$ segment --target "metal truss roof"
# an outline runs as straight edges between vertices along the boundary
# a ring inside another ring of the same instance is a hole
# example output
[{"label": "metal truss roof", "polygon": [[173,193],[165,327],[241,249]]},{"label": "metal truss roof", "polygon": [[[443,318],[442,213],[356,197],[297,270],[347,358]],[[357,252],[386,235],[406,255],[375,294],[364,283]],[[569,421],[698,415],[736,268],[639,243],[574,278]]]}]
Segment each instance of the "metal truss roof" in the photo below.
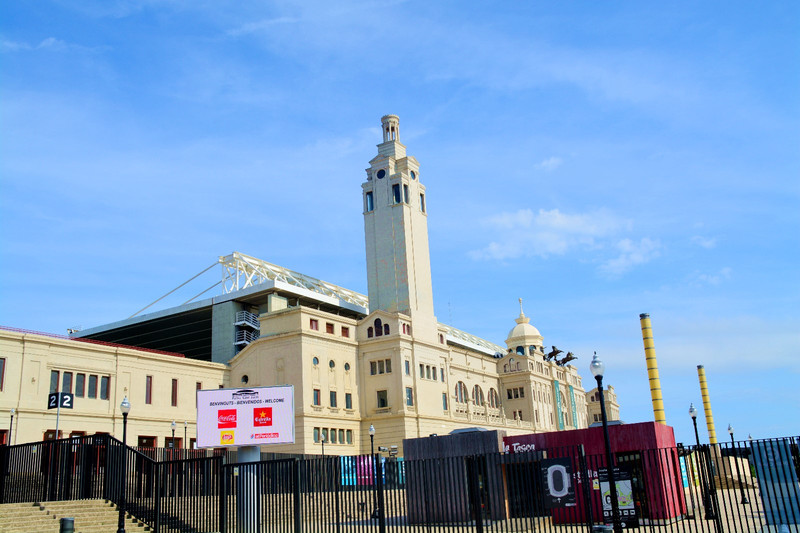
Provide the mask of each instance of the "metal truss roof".
[{"label": "metal truss roof", "polygon": [[443,328],[447,335],[448,339],[455,343],[464,345],[495,357],[503,357],[506,352],[506,348],[500,346],[481,338],[439,322],[439,327]]},{"label": "metal truss roof", "polygon": [[250,256],[238,252],[234,252],[227,256],[220,256],[219,262],[223,267],[223,276],[222,283],[224,295],[248,288],[268,281],[281,281],[285,283],[344,301],[368,309],[368,297],[356,292]]}]

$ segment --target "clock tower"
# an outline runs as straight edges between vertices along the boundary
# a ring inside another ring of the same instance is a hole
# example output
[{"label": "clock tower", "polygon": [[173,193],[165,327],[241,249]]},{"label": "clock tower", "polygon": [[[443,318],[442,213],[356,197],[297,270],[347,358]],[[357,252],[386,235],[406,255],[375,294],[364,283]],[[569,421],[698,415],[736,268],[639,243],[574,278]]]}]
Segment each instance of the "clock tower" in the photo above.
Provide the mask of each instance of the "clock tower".
[{"label": "clock tower", "polygon": [[437,324],[434,314],[428,238],[426,192],[421,182],[419,163],[414,157],[406,155],[406,147],[400,142],[399,119],[396,115],[385,115],[381,120],[383,142],[378,145],[378,155],[370,161],[370,167],[366,169],[366,180],[362,185],[363,192],[369,304],[370,312],[380,310],[391,313],[401,313],[411,317],[416,337],[436,338]]}]

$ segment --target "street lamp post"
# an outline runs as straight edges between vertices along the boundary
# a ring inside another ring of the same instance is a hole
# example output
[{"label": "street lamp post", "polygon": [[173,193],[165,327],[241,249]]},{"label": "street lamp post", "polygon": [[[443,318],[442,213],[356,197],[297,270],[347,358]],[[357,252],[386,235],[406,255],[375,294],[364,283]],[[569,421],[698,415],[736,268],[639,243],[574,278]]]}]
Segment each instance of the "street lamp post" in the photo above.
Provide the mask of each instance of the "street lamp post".
[{"label": "street lamp post", "polygon": [[183,448],[186,449],[188,440],[187,439],[188,421],[185,420],[184,423],[184,437]]},{"label": "street lamp post", "polygon": [[622,525],[620,521],[619,506],[616,487],[616,482],[614,472],[614,466],[611,451],[607,417],[603,393],[602,383],[605,366],[603,362],[598,358],[595,351],[593,359],[590,365],[590,371],[597,381],[603,426],[607,467],[608,479],[610,487],[610,496],[612,508],[612,519],[613,529],[615,533],[622,533]]},{"label": "street lamp post", "polygon": [[375,430],[374,425],[371,424],[369,428],[369,432],[371,448],[371,458],[373,466],[373,512],[370,518],[374,519],[378,517],[377,490],[377,475],[378,477],[374,448],[374,442]]},{"label": "street lamp post", "polygon": [[728,426],[728,431],[731,438],[732,449],[734,456],[733,458],[736,466],[737,473],[737,477],[739,482],[741,494],[741,504],[748,504],[750,503],[746,495],[742,481],[741,476],[738,458],[738,454],[736,453],[736,449],[734,437],[734,429],[730,423]]},{"label": "street lamp post", "polygon": [[175,420],[173,420],[171,424],[172,438],[170,447],[174,450],[175,448],[174,444],[175,432],[177,425]]},{"label": "street lamp post", "polygon": [[120,481],[121,491],[119,500],[118,523],[117,533],[125,533],[124,521],[125,517],[126,496],[127,458],[125,453],[127,449],[126,441],[127,437],[127,418],[131,405],[126,395],[120,405],[120,409],[123,416],[123,423],[122,456],[121,483]]},{"label": "street lamp post", "polygon": [[322,457],[324,457],[324,447],[326,434],[323,432],[321,436],[321,449]]},{"label": "street lamp post", "polygon": [[10,418],[9,433],[8,444],[10,445],[12,444],[13,428],[13,423],[15,412],[15,408],[11,408],[10,413]]},{"label": "street lamp post", "polygon": [[[715,519],[716,517],[714,510],[712,506],[709,491],[706,485],[706,475],[708,471],[707,468],[700,467],[701,475],[700,474],[701,488],[706,516],[706,519]],[[693,421],[694,432],[696,438],[697,450],[700,454],[701,450],[697,425],[697,410],[691,402],[690,404],[689,413]]]}]

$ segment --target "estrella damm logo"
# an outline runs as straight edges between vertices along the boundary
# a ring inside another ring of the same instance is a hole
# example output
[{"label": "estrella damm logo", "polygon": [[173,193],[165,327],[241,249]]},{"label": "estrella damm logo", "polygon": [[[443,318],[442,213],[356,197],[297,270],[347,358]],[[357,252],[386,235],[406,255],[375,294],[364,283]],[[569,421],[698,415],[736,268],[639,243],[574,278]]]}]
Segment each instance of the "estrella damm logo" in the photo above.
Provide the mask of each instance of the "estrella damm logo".
[{"label": "estrella damm logo", "polygon": [[273,426],[272,407],[258,407],[253,409],[253,427]]}]

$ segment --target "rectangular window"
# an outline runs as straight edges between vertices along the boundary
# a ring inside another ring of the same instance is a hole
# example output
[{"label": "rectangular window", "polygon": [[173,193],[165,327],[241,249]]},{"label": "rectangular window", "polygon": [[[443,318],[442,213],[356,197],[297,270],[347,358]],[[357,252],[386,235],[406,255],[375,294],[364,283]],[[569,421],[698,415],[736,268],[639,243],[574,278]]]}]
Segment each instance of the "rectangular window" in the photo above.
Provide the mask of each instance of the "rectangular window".
[{"label": "rectangular window", "polygon": [[97,398],[97,381],[98,379],[96,375],[90,375],[89,377],[87,398]]},{"label": "rectangular window", "polygon": [[406,387],[405,392],[406,390],[406,405],[408,406],[412,406],[414,405],[413,396],[413,389],[410,387]]},{"label": "rectangular window", "polygon": [[448,409],[448,400],[447,393],[442,393],[442,402],[443,410],[447,411]]},{"label": "rectangular window", "polygon": [[72,389],[73,373],[71,372],[64,372],[62,379],[62,387],[61,392],[72,393]]},{"label": "rectangular window", "polygon": [[375,361],[371,361],[370,364],[370,373],[371,375],[375,375],[377,372],[377,362]]},{"label": "rectangular window", "polygon": [[425,377],[424,370],[424,365],[422,364],[419,365],[420,374],[420,378],[424,378]]},{"label": "rectangular window", "polygon": [[393,202],[396,204],[401,203],[400,186],[399,184],[395,184],[392,186],[392,190]]},{"label": "rectangular window", "polygon": [[325,442],[329,442],[328,437],[328,429],[326,428],[322,428],[321,435],[322,440]]},{"label": "rectangular window", "polygon": [[406,361],[404,361],[405,374],[408,375],[410,375],[410,363],[407,359]]},{"label": "rectangular window", "polygon": [[518,388],[514,388],[513,391],[513,398],[517,399],[518,397],[519,399],[519,390]]},{"label": "rectangular window", "polygon": [[384,374],[385,372],[385,361],[383,360],[379,360],[378,363],[378,373],[380,374]]},{"label": "rectangular window", "polygon": [[[426,366],[426,377],[427,379],[431,379],[431,368],[430,366]],[[435,380],[435,375],[434,378]]]},{"label": "rectangular window", "polygon": [[196,382],[196,390],[202,390],[202,382]]},{"label": "rectangular window", "polygon": [[178,380],[176,379],[172,379],[171,398],[171,405],[173,406],[177,406],[178,404]]},{"label": "rectangular window", "polygon": [[441,369],[440,367],[441,381],[444,382],[445,380],[445,372],[443,366]]},{"label": "rectangular window", "polygon": [[424,213],[426,209],[425,208],[425,198],[424,194],[420,194],[420,211]]},{"label": "rectangular window", "polygon": [[313,393],[312,404],[316,406],[322,405],[321,404],[321,393],[320,389],[313,389]]},{"label": "rectangular window", "polygon": [[352,409],[352,394],[350,393],[345,393],[345,408],[348,409]]},{"label": "rectangular window", "polygon": [[388,407],[388,398],[387,391],[385,390],[380,390],[378,391],[377,392],[377,404],[378,408],[383,408]]},{"label": "rectangular window", "polygon": [[333,428],[331,428],[329,433],[332,445],[337,443],[337,430]]},{"label": "rectangular window", "polygon": [[345,442],[345,433],[343,429],[339,429],[338,431],[339,435],[339,443],[344,444]]},{"label": "rectangular window", "polygon": [[85,393],[85,374],[81,373],[76,374],[75,391],[75,395],[78,397],[84,397]]},{"label": "rectangular window", "polygon": [[404,197],[404,201],[405,203],[409,203],[409,189],[408,185],[404,184],[403,187]]},{"label": "rectangular window", "polygon": [[369,212],[374,210],[373,192],[370,191],[366,193],[366,211]]},{"label": "rectangular window", "polygon": [[386,369],[386,373],[391,373],[392,371],[391,363],[391,359],[386,359],[385,361]]},{"label": "rectangular window", "polygon": [[508,399],[513,399],[513,396],[512,389],[507,389],[507,395]]},{"label": "rectangular window", "polygon": [[5,364],[6,360],[5,358],[0,358],[0,391],[2,391],[3,390],[4,382]]},{"label": "rectangular window", "polygon": [[152,391],[153,377],[148,375],[146,376],[145,393],[145,404],[152,404]]},{"label": "rectangular window", "polygon": [[521,388],[520,386],[519,391],[520,398],[524,398],[525,396],[525,390],[522,386]]},{"label": "rectangular window", "polygon": [[326,333],[330,334],[334,334],[334,325],[335,324],[327,322],[329,323],[326,323]]},{"label": "rectangular window", "polygon": [[346,434],[347,444],[352,444],[353,439],[352,434],[352,430],[346,430]]},{"label": "rectangular window", "polygon": [[58,391],[59,381],[59,372],[57,371],[51,371],[50,386],[50,393],[55,393],[60,391]]},{"label": "rectangular window", "polygon": [[310,319],[310,329],[318,331],[319,329],[319,324],[317,319]]},{"label": "rectangular window", "polygon": [[342,326],[341,329],[341,336],[344,337],[349,338],[350,336],[349,331],[349,327]]},{"label": "rectangular window", "polygon": [[100,400],[109,400],[109,376],[101,376],[100,381]]},{"label": "rectangular window", "polygon": [[320,428],[318,427],[314,427],[313,430],[313,440],[316,444],[317,443],[320,441]]},{"label": "rectangular window", "polygon": [[337,392],[335,391],[330,391],[330,407],[335,408],[338,406],[337,403]]}]

